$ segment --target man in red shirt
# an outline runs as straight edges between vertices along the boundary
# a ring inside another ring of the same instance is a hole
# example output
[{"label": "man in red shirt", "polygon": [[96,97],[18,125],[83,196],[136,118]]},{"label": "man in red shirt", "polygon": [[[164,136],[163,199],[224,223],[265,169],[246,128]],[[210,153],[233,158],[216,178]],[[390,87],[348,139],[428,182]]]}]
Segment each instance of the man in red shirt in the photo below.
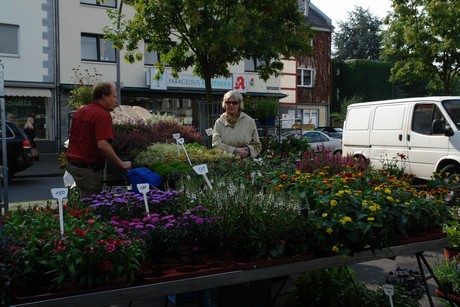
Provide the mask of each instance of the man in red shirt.
[{"label": "man in red shirt", "polygon": [[115,84],[110,82],[102,82],[97,84],[93,87],[91,103],[78,109],[73,118],[70,131],[69,146],[67,151],[68,169],[80,191],[80,198],[82,199],[101,192],[102,188],[102,173],[106,161],[111,163],[117,167],[127,170],[133,167],[131,161],[122,161],[114,151],[111,145],[114,135],[112,119],[110,112],[114,110],[117,105],[117,94]]}]

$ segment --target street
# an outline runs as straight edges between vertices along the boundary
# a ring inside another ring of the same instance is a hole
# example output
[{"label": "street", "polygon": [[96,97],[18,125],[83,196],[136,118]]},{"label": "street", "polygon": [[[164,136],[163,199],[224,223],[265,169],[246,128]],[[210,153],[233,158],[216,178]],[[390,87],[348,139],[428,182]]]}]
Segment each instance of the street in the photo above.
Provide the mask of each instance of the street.
[{"label": "street", "polygon": [[[60,188],[64,187],[62,176],[53,176],[51,177],[44,177],[14,178],[11,183],[8,184],[8,191],[7,189],[8,201],[9,203],[52,199],[51,190],[53,188]],[[3,185],[2,187],[2,200],[3,198]]]}]

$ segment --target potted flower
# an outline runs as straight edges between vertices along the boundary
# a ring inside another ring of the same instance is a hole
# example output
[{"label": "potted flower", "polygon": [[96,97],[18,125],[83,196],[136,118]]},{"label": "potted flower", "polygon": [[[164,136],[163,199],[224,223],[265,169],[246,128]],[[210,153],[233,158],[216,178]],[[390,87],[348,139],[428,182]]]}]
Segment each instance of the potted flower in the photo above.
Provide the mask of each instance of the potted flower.
[{"label": "potted flower", "polygon": [[433,269],[436,277],[439,281],[441,288],[436,290],[435,294],[443,298],[448,298],[453,301],[460,303],[460,276],[459,263],[457,259],[452,259],[450,260],[445,260],[440,263],[436,264]]},{"label": "potted flower", "polygon": [[10,262],[17,264],[22,276],[14,281],[21,296],[26,295],[34,295],[40,292],[61,290],[68,285],[82,289],[86,289],[134,281],[135,274],[140,268],[144,255],[144,243],[140,240],[133,240],[118,232],[116,228],[91,215],[89,210],[80,210],[67,208],[64,220],[64,235],[60,231],[59,211],[48,206],[43,208],[31,207],[11,212],[3,220],[4,232],[8,239],[6,243],[8,247]]},{"label": "potted flower", "polygon": [[279,101],[275,98],[266,97],[268,98],[262,98],[250,100],[248,104],[251,107],[248,110],[249,114],[259,121],[259,126],[275,126],[276,117],[279,113]]}]

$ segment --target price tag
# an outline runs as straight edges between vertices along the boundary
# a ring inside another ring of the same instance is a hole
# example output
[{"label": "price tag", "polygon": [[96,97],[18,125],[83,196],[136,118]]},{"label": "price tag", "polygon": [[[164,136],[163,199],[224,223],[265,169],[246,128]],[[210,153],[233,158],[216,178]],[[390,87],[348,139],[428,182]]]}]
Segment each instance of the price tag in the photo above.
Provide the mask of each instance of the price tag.
[{"label": "price tag", "polygon": [[173,133],[173,138],[177,140],[178,139],[180,138],[180,134],[179,133],[175,133],[174,135]]},{"label": "price tag", "polygon": [[389,297],[390,305],[391,307],[395,306],[393,304],[392,297],[394,294],[394,286],[390,284],[385,284],[383,285],[384,293]]},{"label": "price tag", "polygon": [[51,193],[53,197],[53,198],[57,199],[61,201],[65,198],[67,197],[68,193],[68,188],[53,188],[51,189]]},{"label": "price tag", "polygon": [[184,138],[179,138],[178,140],[177,138],[177,143],[181,145],[183,145],[185,141]]},{"label": "price tag", "polygon": [[203,164],[199,165],[193,166],[194,171],[199,175],[203,175],[208,173],[208,168],[206,164]]},{"label": "price tag", "polygon": [[205,131],[207,135],[207,136],[211,136],[213,132],[213,129],[211,128],[209,128],[205,130]]},{"label": "price tag", "polygon": [[140,193],[143,194],[145,207],[146,213],[149,214],[149,208],[147,198],[147,193],[149,192],[150,188],[149,184],[147,183],[139,183],[141,184],[137,184],[136,186]]},{"label": "price tag", "polygon": [[51,191],[53,198],[58,199],[59,210],[60,228],[61,235],[64,235],[64,226],[63,207],[63,199],[67,197],[68,193],[68,189],[66,188],[52,188]]}]

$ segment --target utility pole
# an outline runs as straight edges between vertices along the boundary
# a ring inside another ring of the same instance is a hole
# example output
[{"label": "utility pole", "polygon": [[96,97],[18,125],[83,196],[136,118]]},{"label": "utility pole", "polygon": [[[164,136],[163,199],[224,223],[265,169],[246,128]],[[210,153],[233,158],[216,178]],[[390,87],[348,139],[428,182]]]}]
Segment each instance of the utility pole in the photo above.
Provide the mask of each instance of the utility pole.
[{"label": "utility pole", "polygon": [[[121,66],[120,51],[117,47],[116,50],[116,71],[117,77],[116,86],[118,101],[118,106],[122,105],[121,104]],[[117,33],[119,32],[120,28],[120,22],[123,4],[123,0],[121,0],[120,3],[118,14],[117,27]]]},{"label": "utility pole", "polygon": [[1,128],[1,137],[2,159],[2,176],[3,190],[2,188],[3,196],[3,202],[5,216],[8,212],[8,171],[6,139],[6,119],[5,104],[4,81],[4,66],[0,59],[0,96]]}]

